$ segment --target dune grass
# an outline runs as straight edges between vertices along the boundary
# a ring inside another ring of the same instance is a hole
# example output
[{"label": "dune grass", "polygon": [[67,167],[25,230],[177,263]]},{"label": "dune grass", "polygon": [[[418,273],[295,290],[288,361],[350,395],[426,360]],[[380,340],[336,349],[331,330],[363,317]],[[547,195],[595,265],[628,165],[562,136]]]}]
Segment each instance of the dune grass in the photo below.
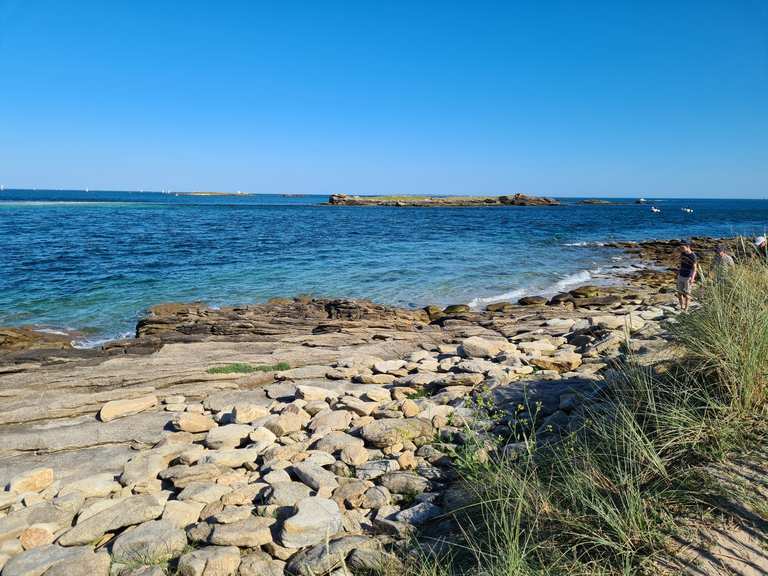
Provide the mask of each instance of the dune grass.
[{"label": "dune grass", "polygon": [[247,363],[232,363],[220,366],[215,366],[207,368],[207,373],[212,374],[233,374],[242,373],[244,374],[256,372],[266,372],[281,371],[290,369],[289,363],[281,362],[273,365],[258,365],[254,366]]},{"label": "dune grass", "polygon": [[657,559],[668,553],[669,538],[679,530],[680,518],[713,513],[709,503],[715,496],[705,464],[765,442],[768,407],[768,267],[755,262],[738,265],[726,280],[705,282],[696,297],[702,306],[679,316],[669,330],[687,352],[685,359],[665,371],[639,365],[629,358],[614,373],[608,393],[583,407],[577,425],[554,442],[538,446],[535,438],[523,434],[512,439],[525,448],[511,455],[505,450],[491,450],[488,457],[479,457],[490,439],[468,428],[466,444],[455,453],[455,462],[470,503],[454,513],[462,533],[437,555],[426,534],[421,548],[407,556],[405,576],[551,576],[570,575],[599,576],[659,574]]}]

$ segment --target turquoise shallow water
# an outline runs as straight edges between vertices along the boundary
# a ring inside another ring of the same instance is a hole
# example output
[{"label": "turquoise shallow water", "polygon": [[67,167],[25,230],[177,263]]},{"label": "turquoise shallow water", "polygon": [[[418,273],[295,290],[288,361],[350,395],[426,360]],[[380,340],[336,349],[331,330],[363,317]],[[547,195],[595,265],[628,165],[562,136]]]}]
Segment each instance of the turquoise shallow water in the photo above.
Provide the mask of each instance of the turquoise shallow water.
[{"label": "turquoise shallow water", "polygon": [[597,245],[602,241],[761,233],[768,223],[768,200],[667,200],[653,202],[663,211],[657,215],[644,205],[596,206],[575,204],[571,199],[562,207],[408,208],[321,206],[326,196],[287,197],[272,195],[237,197],[194,197],[155,193],[31,191],[0,191],[0,325],[34,325],[82,331],[85,344],[133,332],[137,318],[149,306],[158,302],[203,300],[215,305],[257,302],[276,296],[302,295],[367,297],[380,302],[408,306],[514,299],[526,293],[550,292],[589,280],[610,267],[630,264],[621,253]]}]

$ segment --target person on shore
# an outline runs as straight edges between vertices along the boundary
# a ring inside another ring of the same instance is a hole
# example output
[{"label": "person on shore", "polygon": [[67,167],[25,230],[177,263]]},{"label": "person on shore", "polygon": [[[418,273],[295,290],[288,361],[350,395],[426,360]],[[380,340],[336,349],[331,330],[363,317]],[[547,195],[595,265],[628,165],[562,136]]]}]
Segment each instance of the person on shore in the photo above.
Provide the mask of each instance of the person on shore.
[{"label": "person on shore", "polygon": [[761,235],[756,237],[754,241],[754,245],[756,249],[758,255],[760,259],[764,262],[768,261],[768,240],[765,236]]},{"label": "person on shore", "polygon": [[698,269],[698,258],[687,241],[682,241],[680,248],[680,261],[677,279],[677,290],[679,303],[681,311],[687,311],[690,301],[691,291],[697,275]]},{"label": "person on shore", "polygon": [[713,262],[713,267],[714,275],[717,280],[721,280],[725,278],[730,270],[735,266],[735,262],[732,256],[728,254],[726,246],[722,244],[718,244],[715,250],[716,253]]}]

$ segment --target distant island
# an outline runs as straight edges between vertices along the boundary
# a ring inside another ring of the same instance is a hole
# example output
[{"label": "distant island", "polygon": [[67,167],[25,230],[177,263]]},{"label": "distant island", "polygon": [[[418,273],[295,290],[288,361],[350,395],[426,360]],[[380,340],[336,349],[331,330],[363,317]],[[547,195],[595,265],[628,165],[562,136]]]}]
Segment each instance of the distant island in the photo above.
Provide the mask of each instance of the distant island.
[{"label": "distant island", "polygon": [[560,202],[552,198],[529,196],[521,194],[494,196],[446,196],[442,197],[428,196],[357,196],[341,194],[335,194],[330,196],[327,204],[332,205],[363,206],[429,207],[459,207],[498,206],[553,206],[560,205]]},{"label": "distant island", "polygon": [[624,201],[619,201],[599,199],[586,199],[578,201],[578,204],[587,205],[625,205],[628,203]]},{"label": "distant island", "polygon": [[244,192],[218,192],[200,191],[195,192],[180,192],[175,195],[182,196],[225,196],[223,197],[232,196],[245,196],[250,195],[250,193]]}]

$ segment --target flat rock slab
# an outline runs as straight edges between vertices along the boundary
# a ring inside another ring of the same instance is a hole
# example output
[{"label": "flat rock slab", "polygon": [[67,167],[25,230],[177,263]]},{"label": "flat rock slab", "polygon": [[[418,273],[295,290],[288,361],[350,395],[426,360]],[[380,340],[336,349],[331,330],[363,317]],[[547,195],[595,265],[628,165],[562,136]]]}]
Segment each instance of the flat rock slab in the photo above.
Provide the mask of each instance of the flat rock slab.
[{"label": "flat rock slab", "polygon": [[272,541],[271,527],[275,522],[273,518],[258,517],[254,516],[235,523],[215,525],[209,537],[209,543],[224,546],[235,546],[242,547],[257,548]]},{"label": "flat rock slab", "polygon": [[123,417],[140,413],[158,405],[158,397],[154,395],[150,395],[132,399],[114,400],[106,403],[99,412],[99,418],[104,422],[108,422]]},{"label": "flat rock slab", "polygon": [[139,414],[104,423],[95,420],[91,417],[82,417],[66,421],[57,421],[47,424],[39,423],[22,428],[14,427],[2,430],[3,443],[0,449],[4,452],[24,451],[41,452],[80,449],[107,444],[128,443],[132,442],[150,445],[159,441],[167,433],[164,429],[169,417],[167,413],[156,412]]},{"label": "flat rock slab", "polygon": [[256,405],[266,408],[273,402],[267,396],[263,389],[258,389],[254,390],[231,390],[218,392],[208,395],[204,401],[204,407],[215,412],[227,412],[232,410],[236,404],[245,403]]},{"label": "flat rock slab", "polygon": [[63,546],[69,546],[87,544],[99,538],[105,534],[124,527],[142,523],[160,517],[163,512],[165,502],[152,495],[139,495],[127,498],[119,503],[96,514],[77,524],[59,538],[59,543]]},{"label": "flat rock slab", "polygon": [[109,573],[110,559],[106,552],[96,553],[88,546],[66,548],[51,544],[22,553],[8,561],[2,571],[2,576],[39,576],[44,574],[48,576],[105,576]]}]

